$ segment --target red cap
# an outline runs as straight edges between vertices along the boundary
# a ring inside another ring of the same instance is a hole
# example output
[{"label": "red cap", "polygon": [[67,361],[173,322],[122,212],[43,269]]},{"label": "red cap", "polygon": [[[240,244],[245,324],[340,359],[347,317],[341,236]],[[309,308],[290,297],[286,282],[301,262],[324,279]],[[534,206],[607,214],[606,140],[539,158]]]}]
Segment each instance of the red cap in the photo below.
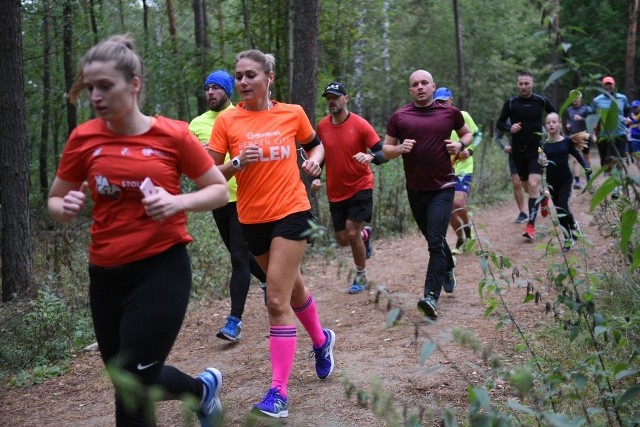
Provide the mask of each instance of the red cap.
[{"label": "red cap", "polygon": [[605,77],[604,77],[602,81],[602,84],[610,84],[615,85],[615,81],[613,77],[609,76]]}]

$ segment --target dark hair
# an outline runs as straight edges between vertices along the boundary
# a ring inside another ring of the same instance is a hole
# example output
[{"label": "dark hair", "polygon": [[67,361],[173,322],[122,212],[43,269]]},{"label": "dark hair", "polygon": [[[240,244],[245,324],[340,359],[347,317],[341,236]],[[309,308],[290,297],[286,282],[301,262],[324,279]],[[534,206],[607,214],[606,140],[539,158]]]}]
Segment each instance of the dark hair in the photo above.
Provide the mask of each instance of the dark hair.
[{"label": "dark hair", "polygon": [[529,71],[523,70],[522,70],[518,72],[518,77],[525,76],[531,77],[533,80],[533,76]]},{"label": "dark hair", "polygon": [[[69,98],[72,103],[76,102],[80,94],[86,87],[83,74],[84,67],[94,62],[105,62],[114,61],[116,69],[120,71],[128,83],[136,76],[140,79],[142,85],[144,68],[143,62],[139,56],[134,50],[134,43],[132,35],[128,33],[120,35],[114,35],[99,43],[90,48],[79,62],[77,72],[72,86],[68,94]],[[138,95],[139,102],[142,102],[142,89]]]}]

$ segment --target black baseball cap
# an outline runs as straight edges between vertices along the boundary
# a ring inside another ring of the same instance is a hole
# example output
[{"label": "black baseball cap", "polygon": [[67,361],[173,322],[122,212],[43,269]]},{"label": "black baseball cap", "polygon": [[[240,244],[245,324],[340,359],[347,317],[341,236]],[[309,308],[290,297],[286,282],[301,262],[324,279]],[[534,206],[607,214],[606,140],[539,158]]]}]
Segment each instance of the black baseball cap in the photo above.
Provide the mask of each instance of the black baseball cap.
[{"label": "black baseball cap", "polygon": [[340,96],[347,95],[346,89],[344,87],[341,83],[335,81],[330,83],[326,86],[326,87],[323,94],[321,95],[324,97],[328,94],[332,94]]}]

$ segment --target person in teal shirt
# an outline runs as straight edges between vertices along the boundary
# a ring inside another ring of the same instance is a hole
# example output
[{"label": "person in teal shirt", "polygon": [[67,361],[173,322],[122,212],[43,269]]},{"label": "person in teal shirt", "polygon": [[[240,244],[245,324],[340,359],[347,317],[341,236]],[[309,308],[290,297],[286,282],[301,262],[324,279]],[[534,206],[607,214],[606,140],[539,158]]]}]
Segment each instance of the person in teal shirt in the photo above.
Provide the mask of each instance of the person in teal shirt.
[{"label": "person in teal shirt", "polygon": [[[234,342],[240,339],[242,326],[241,321],[250,285],[251,273],[260,281],[263,292],[265,288],[266,276],[250,252],[239,223],[236,205],[237,197],[237,184],[234,176],[228,181],[229,203],[222,207],[212,211],[214,219],[223,241],[230,253],[232,269],[229,285],[230,289],[231,307],[230,314],[226,319],[226,323],[217,333],[216,337]],[[230,100],[233,93],[234,79],[230,74],[222,70],[216,70],[206,78],[203,89],[208,102],[209,110],[191,121],[188,128],[207,147],[215,121],[218,115],[234,107]],[[231,161],[228,153],[224,163]]]},{"label": "person in teal shirt", "polygon": [[[452,159],[455,172],[456,186],[450,222],[451,227],[456,232],[457,239],[455,248],[451,252],[454,254],[461,254],[466,241],[472,238],[472,229],[469,217],[467,202],[468,195],[472,178],[474,163],[472,155],[482,141],[482,133],[467,111],[461,111],[465,121],[473,135],[472,143],[465,149]],[[441,87],[436,90],[434,94],[434,99],[438,102],[443,102],[453,106],[454,99],[453,94],[447,87]],[[458,141],[457,133],[452,131],[451,140]]]}]

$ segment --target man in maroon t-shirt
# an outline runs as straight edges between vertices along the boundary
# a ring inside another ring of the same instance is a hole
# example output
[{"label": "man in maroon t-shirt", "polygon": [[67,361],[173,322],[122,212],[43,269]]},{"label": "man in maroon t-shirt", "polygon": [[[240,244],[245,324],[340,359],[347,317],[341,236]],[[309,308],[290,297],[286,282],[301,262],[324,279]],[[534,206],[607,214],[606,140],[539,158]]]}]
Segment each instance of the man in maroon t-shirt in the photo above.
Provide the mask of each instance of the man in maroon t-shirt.
[{"label": "man in maroon t-shirt", "polygon": [[[415,221],[428,242],[429,260],[424,287],[424,297],[419,300],[418,307],[427,317],[437,318],[437,301],[443,287],[449,294],[455,289],[454,260],[446,240],[446,235],[451,213],[455,189],[454,172],[451,162],[451,155],[455,156],[471,144],[472,135],[460,111],[455,107],[434,102],[433,96],[436,86],[430,73],[424,70],[416,70],[410,77],[410,85],[409,90],[413,101],[393,113],[388,122],[383,148],[383,152],[386,158],[393,159],[402,155],[409,203]],[[450,139],[454,129],[461,140],[455,142]]]}]

